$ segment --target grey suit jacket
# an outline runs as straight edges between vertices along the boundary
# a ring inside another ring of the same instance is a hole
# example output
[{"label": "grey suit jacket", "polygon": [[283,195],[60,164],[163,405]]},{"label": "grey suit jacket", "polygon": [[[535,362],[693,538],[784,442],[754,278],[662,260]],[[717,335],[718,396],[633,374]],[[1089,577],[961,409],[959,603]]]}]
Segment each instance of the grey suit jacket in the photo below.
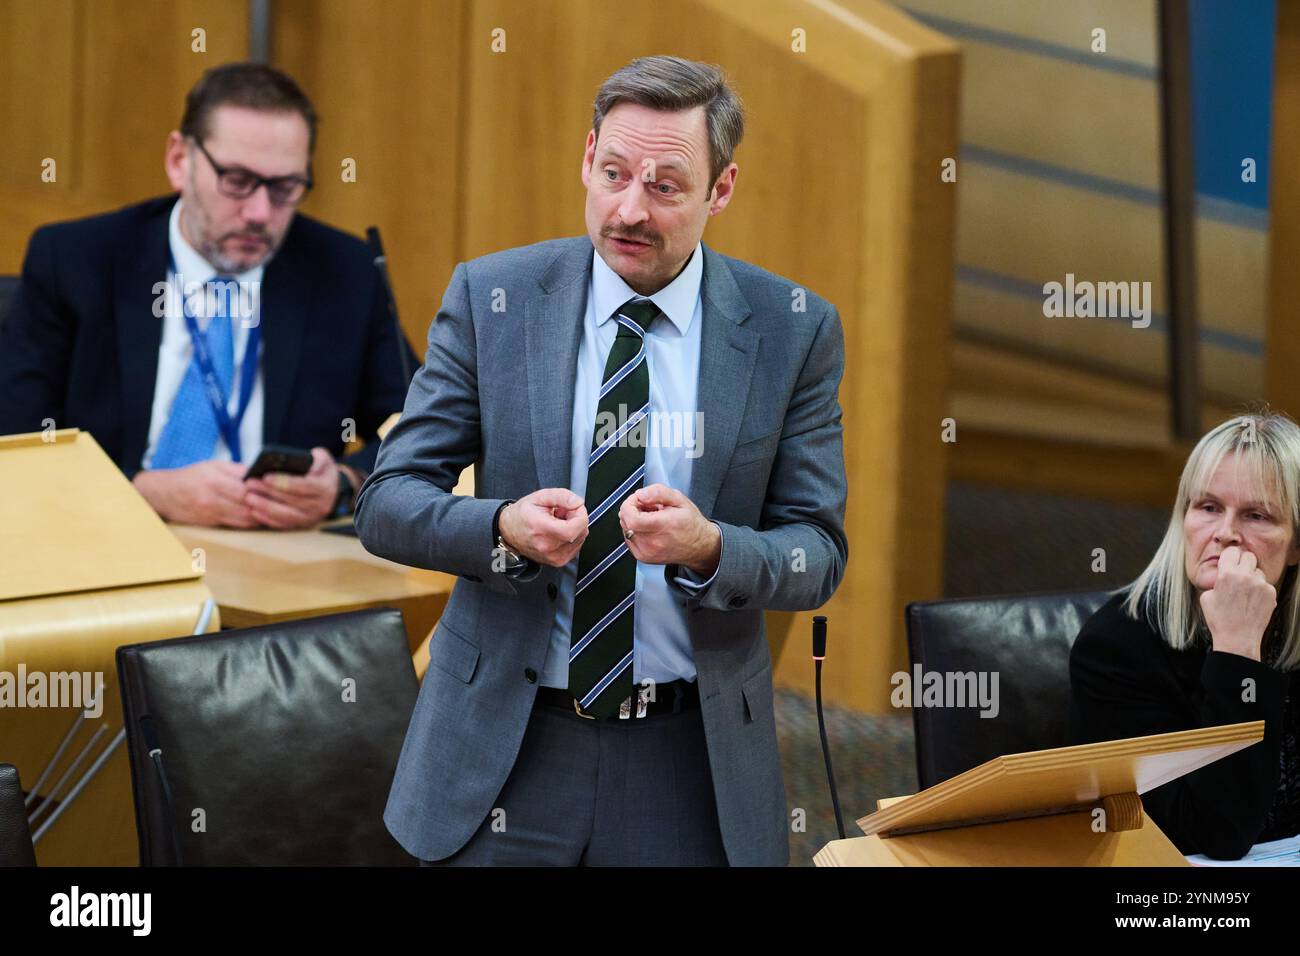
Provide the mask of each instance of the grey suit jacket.
[{"label": "grey suit jacket", "polygon": [[[498,505],[545,487],[567,487],[577,358],[594,248],[585,235],[502,251],[457,266],[429,334],[427,355],[408,392],[402,417],[382,443],[374,470],[360,489],[354,521],[367,550],[397,562],[459,575],[430,645],[430,664],[410,723],[385,813],[387,827],[410,853],[424,859],[444,859],[464,845],[491,811],[517,757],[550,642],[560,568],[536,567],[521,579],[493,571],[491,524]],[[695,460],[689,496],[705,516],[720,523],[723,541],[721,563],[712,585],[694,597],[673,582],[677,566],[664,568],[671,588],[687,606],[708,752],[725,850],[731,865],[785,865],[788,861],[788,818],[773,715],[772,672],[762,611],[816,609],[830,598],[844,575],[848,549],[843,524],[847,493],[838,389],[843,369],[843,336],[838,312],[827,301],[773,274],[704,247],[699,403],[703,426],[702,455]],[[450,494],[462,469],[473,463],[476,498]]]}]

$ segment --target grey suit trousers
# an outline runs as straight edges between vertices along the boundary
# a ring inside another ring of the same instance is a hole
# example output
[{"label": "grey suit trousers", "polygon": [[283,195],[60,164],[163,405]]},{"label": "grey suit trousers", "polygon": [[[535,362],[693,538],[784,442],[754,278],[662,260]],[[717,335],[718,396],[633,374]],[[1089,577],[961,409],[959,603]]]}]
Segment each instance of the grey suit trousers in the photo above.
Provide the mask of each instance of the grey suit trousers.
[{"label": "grey suit trousers", "polygon": [[638,719],[599,721],[586,719],[569,710],[538,704],[532,711],[517,760],[491,812],[463,848],[442,861],[420,861],[427,866],[561,865],[620,866],[727,865],[713,790],[701,712],[697,709]]}]

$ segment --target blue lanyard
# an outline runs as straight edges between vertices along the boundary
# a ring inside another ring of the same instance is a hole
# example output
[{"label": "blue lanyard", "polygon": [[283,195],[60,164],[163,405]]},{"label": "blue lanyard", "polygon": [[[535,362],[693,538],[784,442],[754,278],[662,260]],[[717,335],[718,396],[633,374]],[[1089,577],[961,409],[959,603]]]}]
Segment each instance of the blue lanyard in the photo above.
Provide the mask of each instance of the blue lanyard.
[{"label": "blue lanyard", "polygon": [[[206,338],[200,331],[196,321],[190,310],[184,288],[179,288],[182,310],[206,392],[220,431],[234,462],[241,462],[241,451],[239,428],[250,401],[256,370],[260,340],[260,321],[249,329],[240,377],[240,396],[237,414],[233,421],[227,410],[227,397],[223,394],[217,378]],[[173,256],[171,263],[171,271],[174,282],[178,272]]]}]

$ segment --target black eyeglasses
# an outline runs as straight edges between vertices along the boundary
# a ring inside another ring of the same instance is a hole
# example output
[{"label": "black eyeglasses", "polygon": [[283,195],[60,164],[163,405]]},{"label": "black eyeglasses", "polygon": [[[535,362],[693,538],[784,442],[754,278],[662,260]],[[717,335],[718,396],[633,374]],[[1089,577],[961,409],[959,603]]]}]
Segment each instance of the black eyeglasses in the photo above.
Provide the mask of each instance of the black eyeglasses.
[{"label": "black eyeglasses", "polygon": [[295,175],[266,178],[241,167],[223,167],[216,162],[196,137],[194,142],[212,166],[217,176],[219,190],[225,196],[235,199],[249,198],[262,185],[266,186],[269,199],[273,205],[280,206],[291,205],[299,202],[312,187],[313,183],[309,173],[308,179]]}]

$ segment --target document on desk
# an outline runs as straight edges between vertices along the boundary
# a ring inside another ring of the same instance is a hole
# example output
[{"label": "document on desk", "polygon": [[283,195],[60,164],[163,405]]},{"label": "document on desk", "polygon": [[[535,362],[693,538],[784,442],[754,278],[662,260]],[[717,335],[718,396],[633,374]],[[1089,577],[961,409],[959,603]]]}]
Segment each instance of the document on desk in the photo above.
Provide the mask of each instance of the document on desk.
[{"label": "document on desk", "polygon": [[1239,860],[1215,860],[1200,854],[1190,855],[1185,858],[1194,866],[1225,867],[1300,867],[1300,835],[1259,844],[1252,847],[1248,854]]}]

